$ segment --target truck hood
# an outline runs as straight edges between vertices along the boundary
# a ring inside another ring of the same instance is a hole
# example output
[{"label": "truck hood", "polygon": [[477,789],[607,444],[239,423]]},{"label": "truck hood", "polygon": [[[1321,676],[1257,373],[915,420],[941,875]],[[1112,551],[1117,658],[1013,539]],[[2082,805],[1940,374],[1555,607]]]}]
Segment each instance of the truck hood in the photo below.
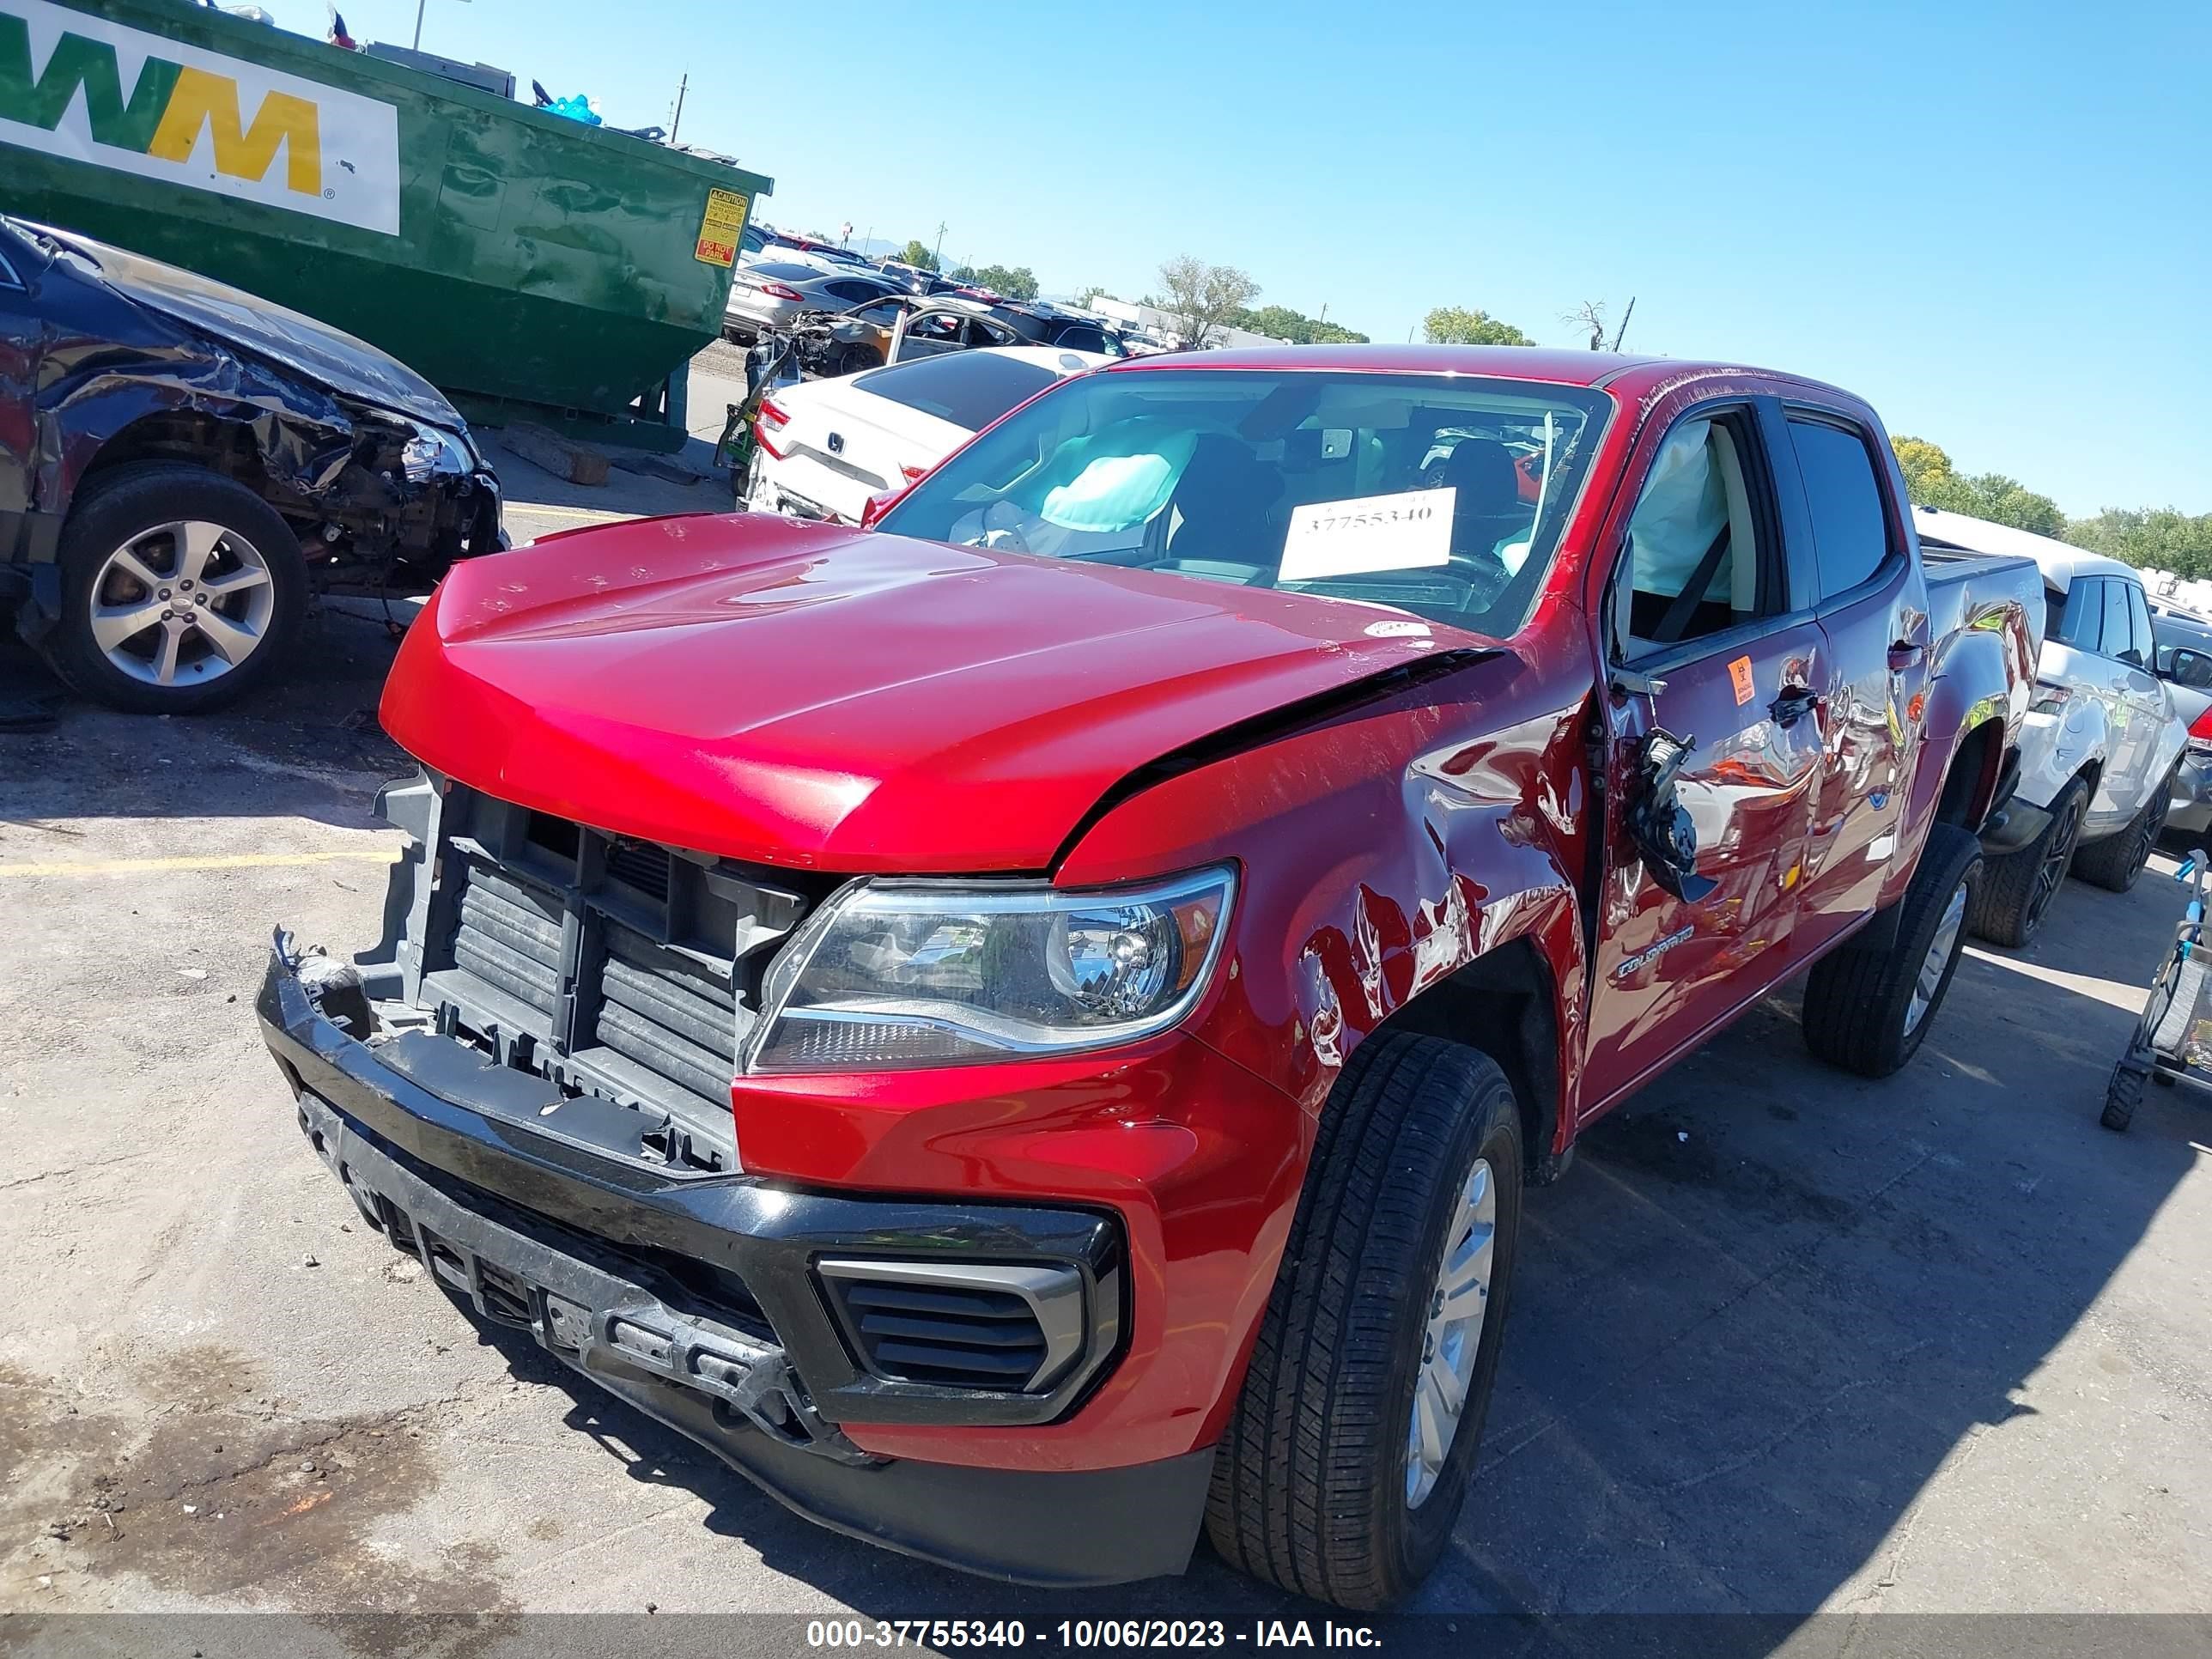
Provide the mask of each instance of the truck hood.
[{"label": "truck hood", "polygon": [[1042,871],[1105,792],[1139,766],[1224,728],[1478,641],[1383,608],[743,514],[645,520],[550,538],[529,548],[457,565],[404,641],[381,705],[385,729],[429,767],[501,798],[612,832],[771,865],[854,873]]}]

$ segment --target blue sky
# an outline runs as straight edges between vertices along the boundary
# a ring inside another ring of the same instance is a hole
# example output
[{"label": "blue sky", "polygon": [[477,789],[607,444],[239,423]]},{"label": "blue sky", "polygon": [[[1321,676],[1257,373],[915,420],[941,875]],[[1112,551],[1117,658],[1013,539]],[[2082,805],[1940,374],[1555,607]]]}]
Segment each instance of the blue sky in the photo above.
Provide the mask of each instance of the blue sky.
[{"label": "blue sky", "polygon": [[[665,125],[679,75],[691,75],[682,133],[776,179],[770,222],[932,240],[943,221],[946,258],[1031,265],[1049,293],[1095,283],[1133,299],[1181,252],[1248,269],[1270,300],[1399,341],[1431,305],[1480,306],[1549,343],[1578,340],[1561,316],[1584,299],[1637,302],[1628,348],[1749,360],[1835,380],[1874,401],[1893,429],[1941,442],[1963,470],[2009,472],[2079,515],[2111,504],[2212,510],[2212,4],[1931,3],[1588,5],[1119,3],[948,10],[850,0],[826,8],[660,0],[428,0],[423,46],[593,96],[615,125]],[[415,0],[348,0],[342,8],[356,38],[409,40]],[[320,30],[307,0],[262,0],[287,27]]]}]

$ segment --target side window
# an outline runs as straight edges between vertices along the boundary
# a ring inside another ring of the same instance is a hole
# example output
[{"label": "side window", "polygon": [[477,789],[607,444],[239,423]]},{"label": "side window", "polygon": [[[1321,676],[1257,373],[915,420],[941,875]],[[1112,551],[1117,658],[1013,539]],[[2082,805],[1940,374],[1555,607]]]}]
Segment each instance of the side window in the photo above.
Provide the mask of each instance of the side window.
[{"label": "side window", "polygon": [[1868,444],[1858,431],[1794,414],[1788,422],[1812,521],[1822,598],[1833,598],[1872,580],[1890,551],[1888,524]]},{"label": "side window", "polygon": [[2143,592],[2135,582],[2128,581],[2118,584],[2126,590],[2132,623],[2132,635],[2135,652],[2132,660],[2137,667],[2147,667],[2154,660],[2155,645],[2153,629]]},{"label": "side window", "polygon": [[883,290],[872,283],[852,280],[837,280],[823,284],[826,291],[849,304],[858,304],[879,296]]},{"label": "side window", "polygon": [[2104,590],[2104,617],[2101,649],[2104,655],[2118,660],[2140,662],[2142,657],[2134,646],[2127,583],[2106,579],[2100,585]]},{"label": "side window", "polygon": [[2078,579],[2070,585],[2057,625],[2049,630],[2049,637],[2074,648],[2094,653],[2102,652],[2105,609],[2104,581],[2095,579]]},{"label": "side window", "polygon": [[1629,526],[1626,549],[1615,576],[1613,597],[1614,636],[1626,657],[1633,659],[1686,641],[1718,633],[1790,608],[1761,522],[1771,523],[1755,509],[1764,487],[1747,411],[1686,418],[1668,433],[1652,463]]}]

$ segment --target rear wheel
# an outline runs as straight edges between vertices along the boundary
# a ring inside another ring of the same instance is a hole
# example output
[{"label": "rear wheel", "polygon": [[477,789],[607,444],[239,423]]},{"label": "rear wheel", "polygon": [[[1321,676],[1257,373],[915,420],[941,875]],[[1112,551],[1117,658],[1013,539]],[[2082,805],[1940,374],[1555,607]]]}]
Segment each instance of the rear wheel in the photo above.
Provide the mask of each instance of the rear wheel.
[{"label": "rear wheel", "polygon": [[2172,776],[2161,779],[2135,818],[2119,834],[2078,848],[2072,861],[2073,873],[2088,882],[2116,892],[2128,892],[2139,878],[2163,828],[2171,801]]},{"label": "rear wheel", "polygon": [[2090,795],[2087,781],[2077,779],[2069,784],[2051,807],[2051,820],[2037,840],[2011,854],[1987,860],[1967,917],[1969,929],[1977,936],[2002,945],[2018,947],[2029,944],[2039,930],[2067,872]]},{"label": "rear wheel", "polygon": [[1887,951],[1845,947],[1816,963],[1807,980],[1802,1014],[1805,1042],[1817,1058],[1868,1077],[1884,1078],[1901,1068],[1917,1050],[1951,983],[1964,943],[1965,921],[1984,870],[1979,844],[1974,835],[1953,823],[1935,824],[1902,905],[1894,945]]},{"label": "rear wheel", "polygon": [[1494,1380],[1520,1214],[1523,1167],[1518,1112],[1510,1085],[1488,1056],[1436,1037],[1384,1030],[1357,1048],[1331,1097],[1312,1167],[1234,1414],[1217,1453],[1206,1519],[1213,1547],[1230,1564],[1287,1589],[1356,1608],[1379,1607],[1411,1590],[1443,1553],[1464,1498]]},{"label": "rear wheel", "polygon": [[63,609],[44,646],[52,665],[71,687],[88,697],[137,713],[185,714],[211,709],[242,696],[276,668],[295,643],[305,614],[307,575],[297,537],[277,513],[246,486],[196,465],[164,462],[129,465],[96,477],[78,496],[61,539]]}]

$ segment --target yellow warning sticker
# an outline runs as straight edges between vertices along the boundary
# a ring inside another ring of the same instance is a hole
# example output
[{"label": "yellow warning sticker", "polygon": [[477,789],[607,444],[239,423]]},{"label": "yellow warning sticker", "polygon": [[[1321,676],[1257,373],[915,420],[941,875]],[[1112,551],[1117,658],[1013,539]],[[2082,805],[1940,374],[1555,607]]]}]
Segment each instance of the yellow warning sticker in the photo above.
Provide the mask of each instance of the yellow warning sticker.
[{"label": "yellow warning sticker", "polygon": [[748,208],[747,198],[741,193],[717,187],[709,190],[695,251],[696,260],[724,267],[732,267]]},{"label": "yellow warning sticker", "polygon": [[1754,694],[1754,682],[1752,661],[1747,655],[1730,660],[1728,665],[1735,702],[1740,706],[1750,701]]}]

